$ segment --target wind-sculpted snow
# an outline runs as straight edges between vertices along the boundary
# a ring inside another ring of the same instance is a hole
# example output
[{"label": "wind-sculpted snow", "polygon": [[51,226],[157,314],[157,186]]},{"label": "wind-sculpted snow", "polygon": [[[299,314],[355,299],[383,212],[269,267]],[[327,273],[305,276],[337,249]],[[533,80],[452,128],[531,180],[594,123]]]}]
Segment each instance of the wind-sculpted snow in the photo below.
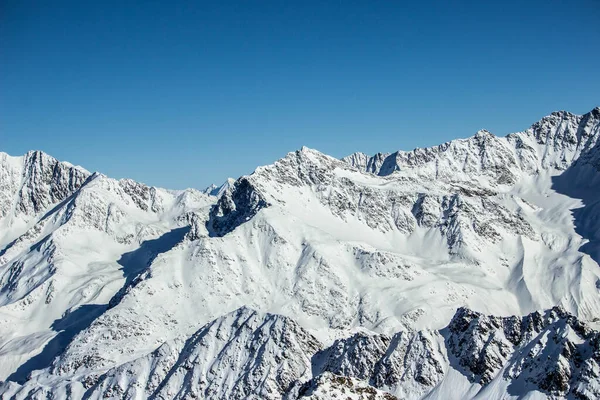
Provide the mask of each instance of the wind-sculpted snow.
[{"label": "wind-sculpted snow", "polygon": [[[430,148],[368,156],[360,152],[339,160],[305,147],[249,175],[206,190],[169,191],[128,180],[116,180],[57,161],[38,151],[20,157],[0,156],[0,378],[10,381],[0,385],[4,397],[113,397],[120,398],[227,397],[316,398],[346,394],[352,398],[495,398],[537,396],[594,398],[598,394],[596,325],[600,306],[600,107],[582,116],[564,112],[552,113],[525,131],[498,138],[487,131]],[[259,356],[268,347],[292,353],[294,364],[274,350],[264,359]],[[241,314],[248,314],[249,324],[237,324]],[[287,331],[305,339],[285,339]],[[255,352],[247,343],[262,343]]]}]

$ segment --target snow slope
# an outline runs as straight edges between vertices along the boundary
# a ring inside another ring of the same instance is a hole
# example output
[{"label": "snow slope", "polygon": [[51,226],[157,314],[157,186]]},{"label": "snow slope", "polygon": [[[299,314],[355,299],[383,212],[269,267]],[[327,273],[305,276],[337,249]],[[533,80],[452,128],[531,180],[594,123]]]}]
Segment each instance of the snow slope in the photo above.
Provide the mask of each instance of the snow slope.
[{"label": "snow slope", "polygon": [[[3,397],[60,395],[127,398],[192,396],[280,398],[315,392],[316,399],[332,390],[353,390],[357,398],[373,389],[378,396],[445,398],[452,392],[461,398],[487,398],[576,395],[592,398],[597,382],[593,379],[595,334],[565,333],[587,366],[565,364],[559,356],[535,363],[549,370],[570,370],[567,385],[527,372],[512,359],[531,342],[499,340],[500,356],[471,361],[488,332],[477,332],[456,345],[461,329],[449,335],[461,312],[515,318],[559,306],[543,328],[573,317],[591,333],[600,314],[600,189],[600,107],[581,117],[564,111],[553,113],[525,131],[499,138],[486,131],[431,148],[371,156],[358,153],[339,160],[305,147],[272,164],[213,190],[172,192],[127,180],[117,181],[58,161],[38,151],[19,158],[1,154],[0,313],[0,375]],[[247,317],[248,335],[229,331]],[[245,351],[255,346],[271,349],[268,353]],[[282,358],[295,361],[277,369]],[[555,341],[560,351],[569,346]]]},{"label": "snow slope", "polygon": [[459,308],[447,327],[439,331],[399,332],[393,335],[359,333],[326,347],[291,319],[279,315],[265,314],[243,307],[209,323],[185,340],[179,339],[168,341],[151,353],[98,374],[90,371],[87,365],[67,365],[57,363],[48,370],[35,372],[23,386],[10,382],[0,386],[0,393],[4,398],[26,399],[42,399],[54,396],[92,399],[101,398],[142,398],[165,399],[202,398],[237,399],[250,398],[273,399],[311,398],[315,399],[340,398],[370,399],[419,398],[438,399],[457,398],[561,398],[596,399],[600,394],[600,333],[591,329],[575,317],[557,307],[542,313],[537,312],[523,317],[494,317]]},{"label": "snow slope", "polygon": [[[153,188],[128,180],[117,181],[59,162],[40,152],[32,152],[18,159],[1,154],[4,170],[2,186],[11,189],[3,192],[7,206],[0,221],[3,227],[3,248],[0,252],[0,352],[3,358],[0,369],[3,378],[13,373],[29,359],[25,370],[47,364],[63,349],[74,334],[106,309],[109,301],[122,286],[136,275],[155,256],[153,252],[165,252],[176,243],[156,242],[157,238],[168,237],[170,231],[181,226],[180,233],[188,232],[189,221],[195,218],[194,211],[210,203],[207,197],[195,191],[176,193]],[[170,239],[179,239],[172,234]]]}]

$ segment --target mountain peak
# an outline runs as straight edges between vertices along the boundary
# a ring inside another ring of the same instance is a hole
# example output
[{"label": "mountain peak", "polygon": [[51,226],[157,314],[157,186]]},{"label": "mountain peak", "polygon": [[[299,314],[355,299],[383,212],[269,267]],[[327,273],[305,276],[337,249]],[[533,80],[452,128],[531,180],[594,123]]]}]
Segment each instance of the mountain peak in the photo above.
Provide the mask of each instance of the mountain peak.
[{"label": "mountain peak", "polygon": [[600,203],[598,161],[599,108],[581,117],[561,111],[548,116],[532,128],[500,138],[483,129],[468,138],[406,152],[351,155],[339,160],[304,146],[234,182],[229,178],[218,198],[193,191],[167,191],[132,181],[85,174],[38,151],[21,157],[0,157],[0,291],[0,362],[0,398],[232,398],[311,398],[340,396],[419,398],[524,397],[535,390],[543,395],[592,399],[600,397],[597,319],[599,312]]},{"label": "mountain peak", "polygon": [[549,115],[554,116],[565,117],[576,116],[576,115],[568,111],[564,110],[557,110],[559,111],[554,111]]},{"label": "mountain peak", "polygon": [[476,132],[475,137],[479,138],[486,137],[495,137],[495,135],[485,129],[481,129]]},{"label": "mountain peak", "polygon": [[302,146],[298,151],[298,152],[303,154],[320,155],[325,155],[325,154],[315,149],[307,147],[308,146]]},{"label": "mountain peak", "polygon": [[25,152],[25,157],[43,157],[45,156],[53,158],[54,157],[52,157],[43,151],[41,150],[29,150],[26,154]]},{"label": "mountain peak", "polygon": [[228,179],[219,186],[212,184],[203,190],[202,192],[206,194],[211,196],[220,197],[228,188],[232,187],[236,180],[233,178],[229,177]]},{"label": "mountain peak", "polygon": [[33,150],[20,157],[4,157],[5,161],[0,166],[0,177],[2,178],[3,196],[0,196],[0,202],[5,209],[0,210],[0,218],[5,216],[11,208],[14,213],[14,217],[21,216],[27,220],[34,217],[38,213],[63,200],[76,191],[90,175],[88,171],[80,167],[75,166],[67,162],[61,162],[41,150]]},{"label": "mountain peak", "polygon": [[68,168],[74,168],[80,171],[85,174],[90,174],[90,171],[81,166],[75,165],[67,161],[61,161],[57,159],[51,155],[41,150],[31,150],[26,153],[23,156],[26,164],[36,163],[36,162],[40,163],[53,164],[59,164],[64,166]]}]

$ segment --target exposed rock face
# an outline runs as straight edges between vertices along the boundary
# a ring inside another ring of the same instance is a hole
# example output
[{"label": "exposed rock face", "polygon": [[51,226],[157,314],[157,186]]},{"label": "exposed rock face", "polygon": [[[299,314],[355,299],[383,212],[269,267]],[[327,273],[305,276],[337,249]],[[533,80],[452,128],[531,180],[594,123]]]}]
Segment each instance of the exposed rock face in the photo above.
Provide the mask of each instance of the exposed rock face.
[{"label": "exposed rock face", "polygon": [[157,196],[157,189],[154,187],[149,187],[141,183],[136,182],[130,179],[123,179],[119,181],[119,185],[128,196],[132,199],[136,206],[145,211],[150,210],[155,213],[163,211],[162,200],[161,198]]},{"label": "exposed rock face", "polygon": [[356,153],[344,158],[344,161],[364,171],[383,176],[390,175],[398,171],[415,171],[418,175],[444,181],[471,180],[474,174],[484,177],[491,186],[515,183],[520,171],[536,174],[541,169],[564,170],[584,152],[595,146],[598,140],[600,114],[599,107],[584,115],[576,115],[565,111],[555,112],[534,124],[526,131],[509,135],[505,138],[500,138],[483,129],[471,138],[456,140],[434,147],[409,151],[399,151],[388,155],[379,153],[370,158],[361,153]]},{"label": "exposed rock face", "polygon": [[386,392],[378,390],[362,381],[345,376],[335,375],[327,372],[313,379],[302,386],[294,398],[300,399],[323,400],[335,399],[370,400],[397,400],[398,398]]},{"label": "exposed rock face", "polygon": [[575,317],[567,313],[561,308],[556,307],[543,313],[534,313],[524,317],[496,317],[486,316],[463,308],[459,310],[448,327],[447,342],[449,352],[458,361],[459,367],[471,381],[485,385],[496,379],[505,379],[510,381],[512,386],[524,385],[532,389],[536,389],[553,396],[592,399],[600,397],[600,354],[598,346],[600,334],[592,330]]},{"label": "exposed rock face", "polygon": [[[165,210],[165,203],[169,207],[179,204],[181,195],[177,197],[168,192],[128,180],[117,181],[96,173],[91,175],[67,164],[48,161],[55,160],[39,151],[25,156],[26,176],[24,185],[16,195],[15,203],[17,207],[5,222],[9,224],[25,213],[25,221],[29,221],[26,231],[0,250],[0,266],[7,265],[6,269],[0,269],[0,303],[8,304],[23,298],[46,282],[56,271],[55,260],[57,256],[56,241],[62,241],[76,230],[92,230],[101,233],[120,245],[129,245],[142,242],[159,234],[165,228],[154,226],[149,222],[160,217]],[[194,226],[190,239],[197,235],[199,222],[191,217],[187,219],[176,218],[176,223]],[[139,218],[139,214],[148,216]],[[24,253],[29,247],[30,253]]]},{"label": "exposed rock face", "polygon": [[[281,398],[293,382],[310,374],[310,357],[321,345],[315,338],[290,319],[274,315],[261,315],[247,308],[243,308],[208,325],[188,341],[166,381],[161,386],[157,394],[161,399],[194,397],[242,399],[252,397],[271,399]],[[181,387],[181,382],[186,382],[185,387]]]},{"label": "exposed rock face", "polygon": [[[190,398],[221,399],[280,399],[296,381],[310,378],[310,357],[322,346],[316,339],[291,319],[281,316],[260,313],[245,307],[212,321],[186,340],[179,339],[165,343],[149,355],[132,361],[98,375],[81,376],[85,371],[85,364],[62,364],[62,360],[58,359],[47,374],[38,376],[36,382],[29,382],[14,393],[15,398],[44,398],[59,391],[79,391],[81,396],[88,399],[123,398],[185,399]],[[63,377],[63,384],[60,388],[39,390],[47,382],[55,380],[57,375]],[[81,384],[68,389],[70,379],[77,379]]]},{"label": "exposed rock face", "polygon": [[[445,237],[451,251],[457,253],[464,245],[477,252],[480,248],[478,241],[499,241],[503,231],[535,239],[536,235],[529,223],[520,216],[511,212],[496,198],[497,192],[474,181],[466,182],[430,183],[411,176],[387,178],[385,185],[364,185],[357,183],[349,174],[335,174],[336,170],[348,170],[342,162],[309,149],[304,149],[291,153],[271,166],[259,168],[253,175],[243,178],[223,194],[213,212],[211,219],[215,232],[220,236],[231,231],[237,226],[251,218],[262,208],[270,204],[286,205],[286,201],[276,194],[288,187],[309,187],[321,203],[334,215],[344,221],[356,218],[372,229],[386,233],[397,231],[403,234],[412,234],[417,227],[437,229]],[[505,159],[495,161],[500,165],[504,165]]]},{"label": "exposed rock face", "polygon": [[400,332],[392,336],[361,333],[337,341],[326,349],[309,333],[288,317],[265,314],[243,307],[211,322],[186,339],[180,338],[164,343],[151,353],[101,373],[87,374],[87,366],[93,364],[95,360],[85,360],[81,363],[66,363],[59,357],[48,370],[36,374],[22,386],[10,383],[0,386],[0,392],[4,397],[41,399],[67,393],[73,397],[90,399],[119,398],[181,399],[185,398],[230,399],[258,398],[265,399],[320,399],[333,398],[372,399],[419,398],[433,391],[434,397],[445,395],[434,392],[447,377],[450,369],[464,375],[471,382],[485,387],[492,384],[505,386],[508,394],[521,394],[535,390],[554,398],[596,399],[600,394],[600,334],[559,308],[522,317],[501,317],[487,316],[464,308],[459,309],[447,328],[441,331]]},{"label": "exposed rock face", "polygon": [[[305,384],[299,392],[304,393],[322,384],[324,379],[339,376],[357,379],[402,398],[419,398],[428,393],[445,379],[449,368],[454,369],[465,375],[470,382],[485,386],[500,381],[504,382],[509,394],[522,394],[525,387],[527,391],[536,390],[555,398],[567,398],[596,399],[600,394],[600,348],[600,333],[591,329],[576,318],[562,309],[556,307],[543,313],[533,313],[524,317],[501,317],[487,316],[465,308],[459,309],[447,328],[439,332],[422,331],[411,333],[400,332],[391,338],[384,335],[357,334],[347,339],[338,340],[330,347],[317,353],[313,359],[313,373],[324,373],[326,377]],[[339,383],[353,381],[341,379]]]},{"label": "exposed rock face", "polygon": [[22,216],[30,218],[47,209],[50,205],[58,203],[74,193],[86,180],[90,173],[82,168],[66,163],[60,162],[52,157],[40,151],[32,151],[21,157],[11,157],[3,153],[0,154],[0,219],[6,217],[10,211],[14,210],[15,216]]},{"label": "exposed rock face", "polygon": [[213,230],[217,236],[222,236],[229,232],[233,231],[238,226],[248,221],[262,209],[269,205],[265,200],[261,193],[255,188],[250,180],[246,178],[242,178],[234,184],[233,188],[225,191],[211,211],[210,215],[210,219],[207,224],[209,229]]},{"label": "exposed rock face", "polygon": [[437,332],[421,331],[412,333],[400,332],[391,337],[384,335],[375,335],[357,334],[349,338],[337,341],[330,347],[317,354],[315,358],[318,371],[326,371],[338,375],[356,378],[368,382],[376,388],[381,388],[397,393],[403,397],[428,393],[444,376],[448,363],[444,350],[441,346],[442,339]]},{"label": "exposed rock face", "polygon": [[0,377],[1,398],[326,398],[330,397],[419,399],[524,397],[531,395],[592,399],[600,396],[599,341],[594,320],[600,313],[600,190],[600,108],[582,116],[556,112],[522,132],[499,138],[486,131],[432,148],[367,156],[359,152],[340,161],[306,147],[239,179],[205,191],[169,191],[129,180],[116,180],[59,162],[40,152],[13,158],[0,153]]}]

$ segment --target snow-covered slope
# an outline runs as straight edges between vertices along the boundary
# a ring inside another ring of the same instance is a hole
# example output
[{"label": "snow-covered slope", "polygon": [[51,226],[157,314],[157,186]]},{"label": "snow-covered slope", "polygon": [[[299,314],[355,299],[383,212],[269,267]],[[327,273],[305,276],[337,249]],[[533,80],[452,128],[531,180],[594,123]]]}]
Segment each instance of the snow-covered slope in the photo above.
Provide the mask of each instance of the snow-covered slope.
[{"label": "snow-covered slope", "polygon": [[[432,148],[372,156],[357,153],[339,160],[305,147],[216,190],[172,192],[125,180],[118,181],[57,161],[39,151],[19,158],[1,155],[2,223],[0,258],[0,379],[10,380],[1,387],[5,397],[60,395],[127,398],[200,396],[205,398],[307,396],[321,398],[331,391],[349,391],[354,396],[491,398],[576,394],[594,393],[595,333],[583,334],[570,325],[574,319],[592,333],[600,313],[600,141],[600,107],[582,116],[561,112],[551,114],[525,131],[499,138],[486,131]],[[542,352],[553,360],[534,363],[569,371],[568,384],[552,385],[517,362],[523,349],[559,324],[586,364],[567,365],[553,354],[564,342]],[[555,308],[538,315],[546,322],[518,340],[506,339],[506,325],[537,311]],[[479,322],[495,314],[491,328],[478,329],[466,339],[467,325],[454,329],[467,314]],[[491,330],[500,344],[492,358],[478,343],[489,343]]]},{"label": "snow-covered slope", "polygon": [[[278,399],[283,395],[293,383],[310,377],[311,356],[322,346],[318,341],[296,323],[288,318],[276,315],[262,314],[247,308],[241,308],[207,324],[186,340],[176,339],[165,343],[152,353],[114,368],[99,376],[85,376],[86,370],[85,365],[67,365],[59,362],[54,364],[49,373],[37,375],[15,393],[17,398],[35,397],[44,398],[49,393],[62,393],[66,395],[96,399],[109,397],[126,398],[158,398],[162,399],[211,398],[243,399],[249,397]],[[71,381],[71,370],[79,370],[83,376]],[[17,386],[13,386],[4,394],[6,395]]]},{"label": "snow-covered slope", "polygon": [[110,299],[159,253],[169,250],[187,234],[192,235],[190,227],[196,219],[195,211],[211,203],[207,196],[193,190],[177,193],[149,187],[130,180],[117,181],[58,161],[41,152],[32,152],[22,157],[0,156],[3,161],[1,186],[10,189],[3,192],[6,208],[2,210],[2,227],[3,247],[0,252],[0,350],[3,360],[0,364],[0,375],[3,379],[14,372],[13,378],[23,378],[23,373],[33,368],[46,365],[63,349],[74,334],[106,309]]},{"label": "snow-covered slope", "polygon": [[537,312],[523,317],[492,317],[463,308],[458,309],[448,326],[440,331],[399,332],[393,335],[359,333],[326,347],[291,319],[279,315],[265,314],[243,307],[209,323],[188,338],[169,340],[151,353],[98,374],[90,371],[87,364],[66,365],[59,359],[47,370],[36,372],[22,385],[9,382],[0,387],[2,397],[20,399],[43,399],[54,396],[92,399],[109,398],[140,398],[173,399],[193,398],[224,399],[259,398],[263,399],[298,398],[325,399],[346,396],[355,399],[427,398],[431,399],[464,398],[561,398],[596,399],[600,394],[600,333],[591,329],[575,317],[557,307],[542,313]]},{"label": "snow-covered slope", "polygon": [[21,233],[28,222],[51,205],[60,202],[69,196],[82,185],[89,176],[89,172],[80,167],[76,167],[64,162],[60,162],[44,153],[39,151],[32,151],[21,157],[12,157],[4,153],[0,153],[0,226],[2,230],[0,236],[0,244],[3,248],[12,238],[10,234],[16,231]]},{"label": "snow-covered slope", "polygon": [[543,313],[533,313],[524,317],[491,317],[463,308],[459,309],[447,327],[440,331],[421,331],[408,334],[398,333],[393,336],[363,334],[336,341],[330,348],[315,354],[313,364],[318,366],[317,371],[358,379],[402,398],[417,398],[422,396],[439,399],[534,397],[569,397],[583,399],[597,399],[600,395],[600,355],[598,347],[599,334],[562,309],[556,307]]},{"label": "snow-covered slope", "polygon": [[219,186],[213,184],[203,190],[203,193],[219,198],[225,191],[235,183],[235,179],[232,178],[228,178],[224,183]]}]

